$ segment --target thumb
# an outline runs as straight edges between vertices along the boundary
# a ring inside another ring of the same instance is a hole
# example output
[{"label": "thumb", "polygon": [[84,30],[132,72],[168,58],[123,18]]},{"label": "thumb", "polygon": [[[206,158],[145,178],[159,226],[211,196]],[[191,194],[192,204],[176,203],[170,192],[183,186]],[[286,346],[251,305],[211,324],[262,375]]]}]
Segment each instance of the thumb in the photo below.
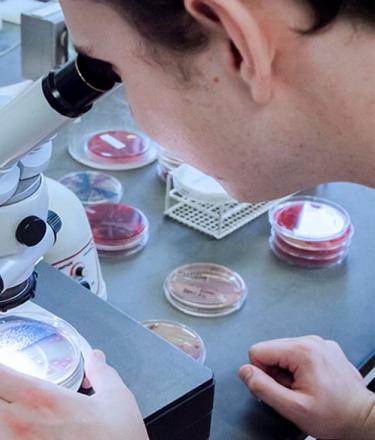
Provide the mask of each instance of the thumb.
[{"label": "thumb", "polygon": [[93,350],[86,360],[86,377],[95,391],[96,395],[109,395],[113,398],[120,390],[128,390],[116,370],[107,364],[105,354],[99,350]]},{"label": "thumb", "polygon": [[254,396],[273,408],[283,416],[297,423],[296,416],[296,408],[301,407],[303,396],[298,392],[292,390],[281,385],[259,368],[253,365],[246,365],[241,368],[239,373],[240,377],[243,382]]}]

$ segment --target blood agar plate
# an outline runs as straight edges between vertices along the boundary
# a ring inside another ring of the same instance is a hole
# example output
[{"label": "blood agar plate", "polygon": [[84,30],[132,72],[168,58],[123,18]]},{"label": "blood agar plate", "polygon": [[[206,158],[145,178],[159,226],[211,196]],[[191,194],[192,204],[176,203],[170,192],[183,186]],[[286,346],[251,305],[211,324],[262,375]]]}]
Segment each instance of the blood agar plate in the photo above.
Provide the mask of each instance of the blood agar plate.
[{"label": "blood agar plate", "polygon": [[87,150],[91,158],[98,161],[104,161],[110,163],[124,162],[126,163],[140,160],[148,152],[148,147],[141,136],[134,133],[123,131],[116,131],[101,132],[93,135],[87,142]]},{"label": "blood agar plate", "polygon": [[146,245],[149,237],[149,230],[148,221],[146,217],[140,210],[124,204],[112,204],[106,203],[85,208],[92,230],[94,239],[98,252],[102,255],[118,254],[125,255],[129,255],[139,251]]},{"label": "blood agar plate", "polygon": [[123,189],[119,180],[108,174],[100,172],[89,171],[87,172],[77,172],[69,174],[60,179],[60,183],[62,184],[74,193],[81,201],[85,205],[94,205],[108,202],[111,203],[117,203],[120,201],[123,194]]},{"label": "blood agar plate", "polygon": [[341,263],[347,256],[354,232],[354,228],[351,222],[349,214],[340,206],[328,200],[312,197],[294,197],[286,201],[282,202],[270,211],[269,218],[272,228],[270,246],[276,256],[290,264],[308,268],[317,267],[326,267]]},{"label": "blood agar plate", "polygon": [[280,204],[271,210],[269,215],[271,223],[275,230],[285,236],[302,241],[313,242],[325,242],[340,238],[347,233],[351,223],[349,215],[343,208],[336,204],[327,200],[310,197],[294,197]]},{"label": "blood agar plate", "polygon": [[291,265],[306,268],[316,269],[321,268],[325,268],[337,265],[341,263],[346,257],[348,253],[348,249],[344,250],[338,254],[328,257],[318,257],[314,258],[303,256],[297,256],[294,254],[289,252],[285,252],[271,237],[269,243],[271,249],[277,257]]},{"label": "blood agar plate", "polygon": [[204,342],[196,332],[187,326],[174,322],[163,320],[150,320],[143,322],[144,326],[164,339],[190,356],[195,360],[202,364],[204,364],[206,357],[206,350]]},{"label": "blood agar plate", "polygon": [[5,314],[0,317],[0,363],[25,374],[45,380],[72,390],[77,391],[81,386],[84,374],[83,358],[80,347],[80,337],[73,327],[64,321],[54,316],[48,316],[44,314],[23,314]]},{"label": "blood agar plate", "polygon": [[107,130],[88,135],[83,143],[73,143],[69,145],[69,152],[74,159],[83,164],[92,168],[104,170],[126,170],[139,168],[150,164],[156,160],[157,156],[157,148],[149,141],[137,133],[118,130]]},{"label": "blood agar plate", "polygon": [[248,294],[245,283],[239,274],[226,267],[209,263],[196,263],[183,266],[177,269],[170,274],[165,281],[164,286],[164,291],[167,299],[174,307],[183,312],[190,315],[204,317],[218,317],[228,315],[238,310],[243,306]]}]

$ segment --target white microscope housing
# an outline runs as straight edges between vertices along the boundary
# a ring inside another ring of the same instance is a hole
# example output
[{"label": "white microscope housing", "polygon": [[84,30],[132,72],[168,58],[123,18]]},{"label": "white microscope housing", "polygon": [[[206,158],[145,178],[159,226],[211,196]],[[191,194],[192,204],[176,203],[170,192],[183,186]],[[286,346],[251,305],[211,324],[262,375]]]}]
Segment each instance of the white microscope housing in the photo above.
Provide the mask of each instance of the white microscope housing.
[{"label": "white microscope housing", "polygon": [[34,296],[37,278],[34,267],[55,243],[57,234],[61,227],[61,221],[58,215],[48,209],[49,205],[47,185],[42,173],[48,165],[52,152],[51,139],[64,124],[90,110],[94,101],[112,88],[119,79],[112,71],[112,66],[104,62],[79,55],[77,59],[58,70],[50,72],[46,77],[34,83],[0,110],[0,311],[6,311],[23,303]]}]

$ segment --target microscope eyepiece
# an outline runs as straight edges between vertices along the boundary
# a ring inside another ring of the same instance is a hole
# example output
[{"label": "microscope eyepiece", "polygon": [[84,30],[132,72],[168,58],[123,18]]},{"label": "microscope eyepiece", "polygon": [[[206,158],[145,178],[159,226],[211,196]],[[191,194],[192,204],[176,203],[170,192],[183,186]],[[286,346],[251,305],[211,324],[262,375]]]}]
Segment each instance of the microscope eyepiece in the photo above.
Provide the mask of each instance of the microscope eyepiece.
[{"label": "microscope eyepiece", "polygon": [[111,64],[79,54],[75,60],[69,63],[58,70],[50,72],[42,81],[42,86],[43,92],[49,104],[59,113],[64,116],[71,118],[76,118],[90,110],[94,101],[111,89],[116,83],[121,81],[118,75],[115,74]]}]

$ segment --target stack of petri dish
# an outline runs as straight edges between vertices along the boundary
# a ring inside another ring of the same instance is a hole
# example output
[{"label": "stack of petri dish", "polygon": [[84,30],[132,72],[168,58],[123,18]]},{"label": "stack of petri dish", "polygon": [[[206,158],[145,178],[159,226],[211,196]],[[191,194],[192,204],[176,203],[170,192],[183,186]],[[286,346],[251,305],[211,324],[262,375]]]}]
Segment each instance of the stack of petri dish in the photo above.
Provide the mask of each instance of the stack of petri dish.
[{"label": "stack of petri dish", "polygon": [[163,182],[166,182],[169,173],[170,173],[184,163],[181,160],[172,155],[164,148],[159,146],[158,149],[158,154],[157,171],[160,178]]},{"label": "stack of petri dish", "polygon": [[79,198],[83,205],[95,205],[103,203],[117,203],[121,200],[123,193],[122,185],[118,179],[106,173],[93,171],[84,171],[80,172],[74,172],[64,176],[58,181],[74,193]]},{"label": "stack of petri dish", "polygon": [[147,218],[140,210],[124,204],[116,203],[104,203],[86,207],[86,211],[92,230],[95,243],[99,254],[103,256],[117,255],[126,256],[134,254],[144,248],[148,241],[149,237],[149,224]]},{"label": "stack of petri dish", "polygon": [[305,268],[321,268],[333,266],[342,263],[347,256],[354,232],[354,228],[349,215],[346,210],[337,204],[325,199],[310,197],[297,196],[284,201],[269,211],[269,219],[272,229],[271,236],[269,242],[271,248],[275,255],[289,264]]},{"label": "stack of petri dish", "polygon": [[159,336],[191,357],[199,363],[204,364],[206,357],[206,350],[204,342],[198,334],[193,330],[185,325],[165,320],[149,320],[142,322],[144,326]]},{"label": "stack of petri dish", "polygon": [[10,312],[0,316],[0,363],[20,372],[64,387],[73,391],[79,391],[84,377],[84,362],[81,347],[80,336],[73,327],[66,322],[50,314],[34,313],[23,312],[14,314]]},{"label": "stack of petri dish", "polygon": [[167,300],[177,309],[188,315],[211,318],[225,316],[235,312],[243,306],[248,295],[247,288],[243,279],[235,272],[230,269],[220,265],[209,263],[194,263],[177,268],[167,277],[164,283],[164,290]]}]

